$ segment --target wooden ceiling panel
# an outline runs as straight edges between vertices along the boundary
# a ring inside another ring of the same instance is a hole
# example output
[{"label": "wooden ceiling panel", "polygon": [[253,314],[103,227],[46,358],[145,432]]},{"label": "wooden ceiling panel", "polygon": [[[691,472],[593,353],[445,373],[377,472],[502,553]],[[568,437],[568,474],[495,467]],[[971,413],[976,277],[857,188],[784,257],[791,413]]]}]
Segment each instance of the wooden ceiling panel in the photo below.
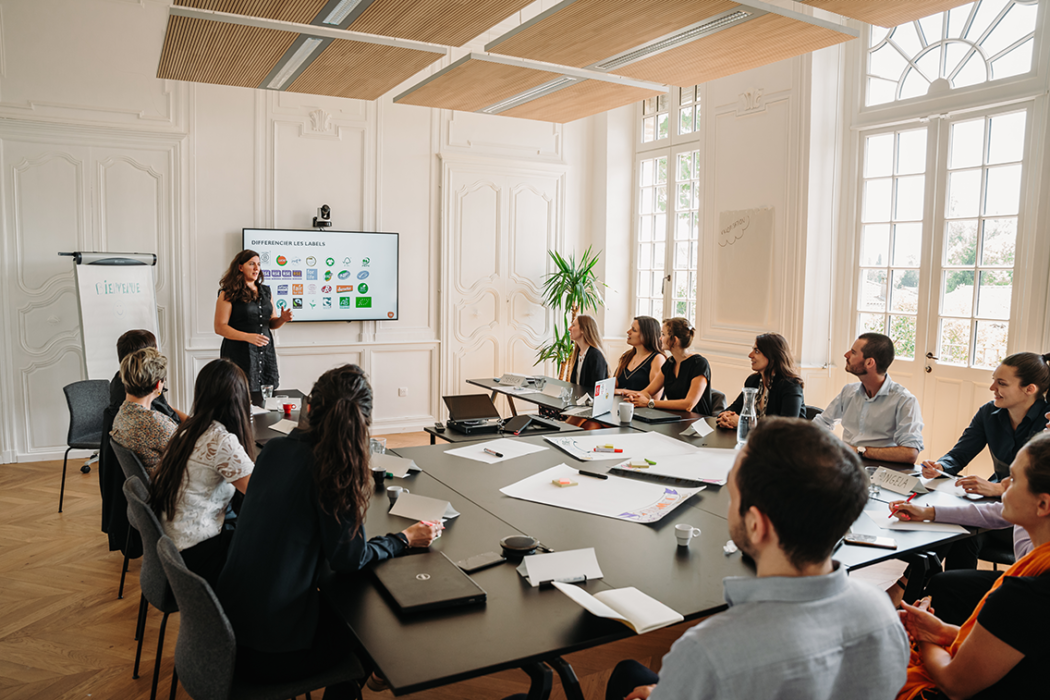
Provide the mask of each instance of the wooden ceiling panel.
[{"label": "wooden ceiling panel", "polygon": [[186,17],[170,16],[157,75],[158,78],[257,88],[298,36],[294,33],[220,23]]},{"label": "wooden ceiling panel", "polygon": [[645,0],[641,2],[610,2],[606,0],[577,0],[517,33],[511,32],[485,46],[489,52],[577,67],[588,66],[716,15],[740,7],[737,3],[726,0]]},{"label": "wooden ceiling panel", "polygon": [[973,0],[913,0],[892,2],[885,0],[801,0],[804,4],[882,27],[891,27],[919,19],[963,5],[967,4]]},{"label": "wooden ceiling panel", "polygon": [[720,31],[709,36],[616,69],[617,75],[686,87],[807,53],[853,39],[851,35],[770,13]]},{"label": "wooden ceiling panel", "polygon": [[398,103],[474,112],[560,77],[559,73],[550,72],[471,59],[455,66],[409,93],[395,100]]},{"label": "wooden ceiling panel", "polygon": [[376,0],[355,20],[349,25],[348,30],[455,46],[461,46],[530,4],[534,0],[432,0],[410,2],[405,0]]},{"label": "wooden ceiling panel", "polygon": [[560,123],[565,123],[637,102],[660,93],[661,91],[594,80],[588,80],[562,89],[501,113],[500,115]]},{"label": "wooden ceiling panel", "polygon": [[298,92],[370,100],[376,99],[440,58],[439,54],[363,42],[335,41],[330,44],[285,91]]},{"label": "wooden ceiling panel", "polygon": [[173,4],[177,6],[243,15],[304,24],[309,24],[325,5],[328,0],[175,0]]}]

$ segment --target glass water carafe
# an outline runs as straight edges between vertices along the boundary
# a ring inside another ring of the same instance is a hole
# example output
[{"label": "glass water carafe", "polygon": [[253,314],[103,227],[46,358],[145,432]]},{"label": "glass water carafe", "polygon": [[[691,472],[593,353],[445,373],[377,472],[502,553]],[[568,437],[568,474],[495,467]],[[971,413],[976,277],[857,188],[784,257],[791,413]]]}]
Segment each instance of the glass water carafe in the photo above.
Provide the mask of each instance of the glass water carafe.
[{"label": "glass water carafe", "polygon": [[737,438],[738,444],[746,443],[748,435],[757,423],[756,403],[758,388],[743,388],[743,406],[739,416],[737,432]]}]

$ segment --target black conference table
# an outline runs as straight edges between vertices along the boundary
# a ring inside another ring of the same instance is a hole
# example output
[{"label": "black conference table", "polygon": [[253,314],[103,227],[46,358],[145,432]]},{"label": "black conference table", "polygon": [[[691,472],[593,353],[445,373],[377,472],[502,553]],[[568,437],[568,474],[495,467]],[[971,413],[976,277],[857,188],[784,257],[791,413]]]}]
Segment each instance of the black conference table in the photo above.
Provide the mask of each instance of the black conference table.
[{"label": "black conference table", "polygon": [[[286,417],[282,411],[268,411],[269,412],[252,416],[253,437],[257,446],[261,448],[271,439],[283,434],[269,428]],[[296,389],[279,389],[274,392],[274,396],[285,396],[303,401],[305,397],[304,393]],[[260,392],[253,392],[251,396],[252,404],[258,407],[263,407],[264,403]],[[289,419],[298,422],[301,410],[297,409],[292,411]]]},{"label": "black conference table", "polygon": [[[423,471],[389,483],[407,486],[413,493],[448,500],[462,515],[452,521],[432,547],[456,560],[499,549],[498,539],[509,534],[529,534],[556,551],[593,547],[605,577],[583,584],[591,592],[632,585],[681,613],[689,621],[724,610],[723,577],[754,575],[741,555],[722,552],[728,538],[728,494],[725,488],[709,486],[655,524],[639,524],[506,497],[498,489],[562,462],[574,467],[582,464],[554,447],[492,466],[445,453],[455,444],[396,449],[400,456],[413,459]],[[472,574],[472,578],[489,593],[486,605],[413,615],[399,615],[369,574],[326,577],[321,588],[398,696],[510,668],[522,668],[533,678],[529,698],[545,698],[551,682],[551,666],[560,674],[568,698],[582,698],[571,668],[560,659],[562,655],[630,636],[632,630],[617,622],[594,617],[556,590],[532,588],[508,563]],[[859,532],[892,536],[901,546],[895,551],[847,545],[840,548],[834,558],[853,569],[962,537],[936,532],[883,532],[863,515],[854,527]],[[365,524],[371,534],[402,530],[412,523],[389,515],[385,493],[376,492]],[[683,439],[699,446],[735,447],[734,431],[717,431],[704,438]],[[676,524],[689,524],[703,531],[688,547],[678,547],[673,533]],[[653,425],[652,430],[676,435],[687,423]],[[625,426],[588,433],[594,435],[631,434],[635,429]],[[548,446],[541,436],[517,439]],[[885,504],[874,500],[869,507],[884,512]],[[612,463],[588,462],[592,470]],[[931,498],[952,497],[935,492]]]}]

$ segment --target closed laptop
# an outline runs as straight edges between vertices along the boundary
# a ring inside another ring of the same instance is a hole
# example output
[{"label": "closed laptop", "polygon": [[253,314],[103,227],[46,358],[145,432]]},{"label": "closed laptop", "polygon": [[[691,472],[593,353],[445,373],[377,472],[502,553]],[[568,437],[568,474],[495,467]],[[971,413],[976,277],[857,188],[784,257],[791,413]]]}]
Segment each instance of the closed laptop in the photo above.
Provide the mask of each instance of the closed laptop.
[{"label": "closed laptop", "polygon": [[655,409],[643,408],[635,409],[634,418],[647,423],[662,423],[677,422],[682,420],[682,416],[675,414]]},{"label": "closed laptop", "polygon": [[373,572],[379,582],[395,602],[401,612],[416,612],[440,609],[485,602],[487,595],[474,581],[441,552],[434,551],[421,554],[405,556],[387,560],[375,566]]}]

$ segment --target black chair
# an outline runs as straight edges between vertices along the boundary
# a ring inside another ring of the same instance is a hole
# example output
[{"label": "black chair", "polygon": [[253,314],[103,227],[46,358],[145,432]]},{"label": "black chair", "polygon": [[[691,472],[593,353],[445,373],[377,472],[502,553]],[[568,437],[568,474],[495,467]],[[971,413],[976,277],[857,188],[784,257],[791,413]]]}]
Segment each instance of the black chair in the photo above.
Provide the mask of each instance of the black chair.
[{"label": "black chair", "polygon": [[711,388],[711,402],[712,406],[711,411],[711,415],[716,416],[723,412],[727,409],[727,404],[726,395],[722,392]]},{"label": "black chair", "polygon": [[[123,472],[125,479],[138,478],[148,490],[150,478],[148,473],[138,456],[112,438],[109,443]],[[118,592],[118,599],[122,599],[126,575],[132,550],[136,551],[140,548],[133,545],[133,537],[141,537],[135,528],[129,527],[127,533],[127,539],[124,550],[124,557]]]},{"label": "black chair", "polygon": [[991,562],[993,566],[993,570],[998,571],[998,566],[1001,564],[1008,568],[1016,562],[1013,545],[1013,528],[1009,529],[988,531],[979,536],[981,540],[980,548],[978,556],[980,560]]},{"label": "black chair", "polygon": [[159,634],[150,700],[156,698],[166,625],[169,615],[180,610],[157,554],[156,544],[164,534],[159,520],[147,504],[148,494],[145,484],[137,477],[131,477],[125,482],[124,493],[128,503],[128,519],[142,536],[144,553],[140,577],[141,594],[137,626],[138,644],[133,674],[133,678],[137,679],[144,637],[144,632],[149,603],[163,613]]},{"label": "black chair", "polygon": [[[99,451],[101,443],[103,412],[109,404],[109,382],[105,380],[86,380],[72,383],[63,388],[70,416],[69,426],[67,434],[67,449],[65,453],[62,474],[58,513],[62,512],[68,455],[72,449],[89,449]],[[90,466],[86,464],[80,468],[83,473],[90,473]]]},{"label": "black chair", "polygon": [[804,405],[804,418],[807,420],[813,420],[817,416],[822,414],[824,409],[809,405]]},{"label": "black chair", "polygon": [[[177,599],[180,610],[180,622],[175,655],[175,672],[172,683],[179,679],[193,700],[285,700],[313,690],[348,681],[357,681],[365,676],[365,671],[352,653],[336,666],[293,682],[265,684],[249,681],[235,676],[236,642],[233,629],[212,589],[204,579],[188,569],[173,542],[168,537],[162,537],[157,547],[158,554]],[[172,686],[172,699],[176,688]]]}]

